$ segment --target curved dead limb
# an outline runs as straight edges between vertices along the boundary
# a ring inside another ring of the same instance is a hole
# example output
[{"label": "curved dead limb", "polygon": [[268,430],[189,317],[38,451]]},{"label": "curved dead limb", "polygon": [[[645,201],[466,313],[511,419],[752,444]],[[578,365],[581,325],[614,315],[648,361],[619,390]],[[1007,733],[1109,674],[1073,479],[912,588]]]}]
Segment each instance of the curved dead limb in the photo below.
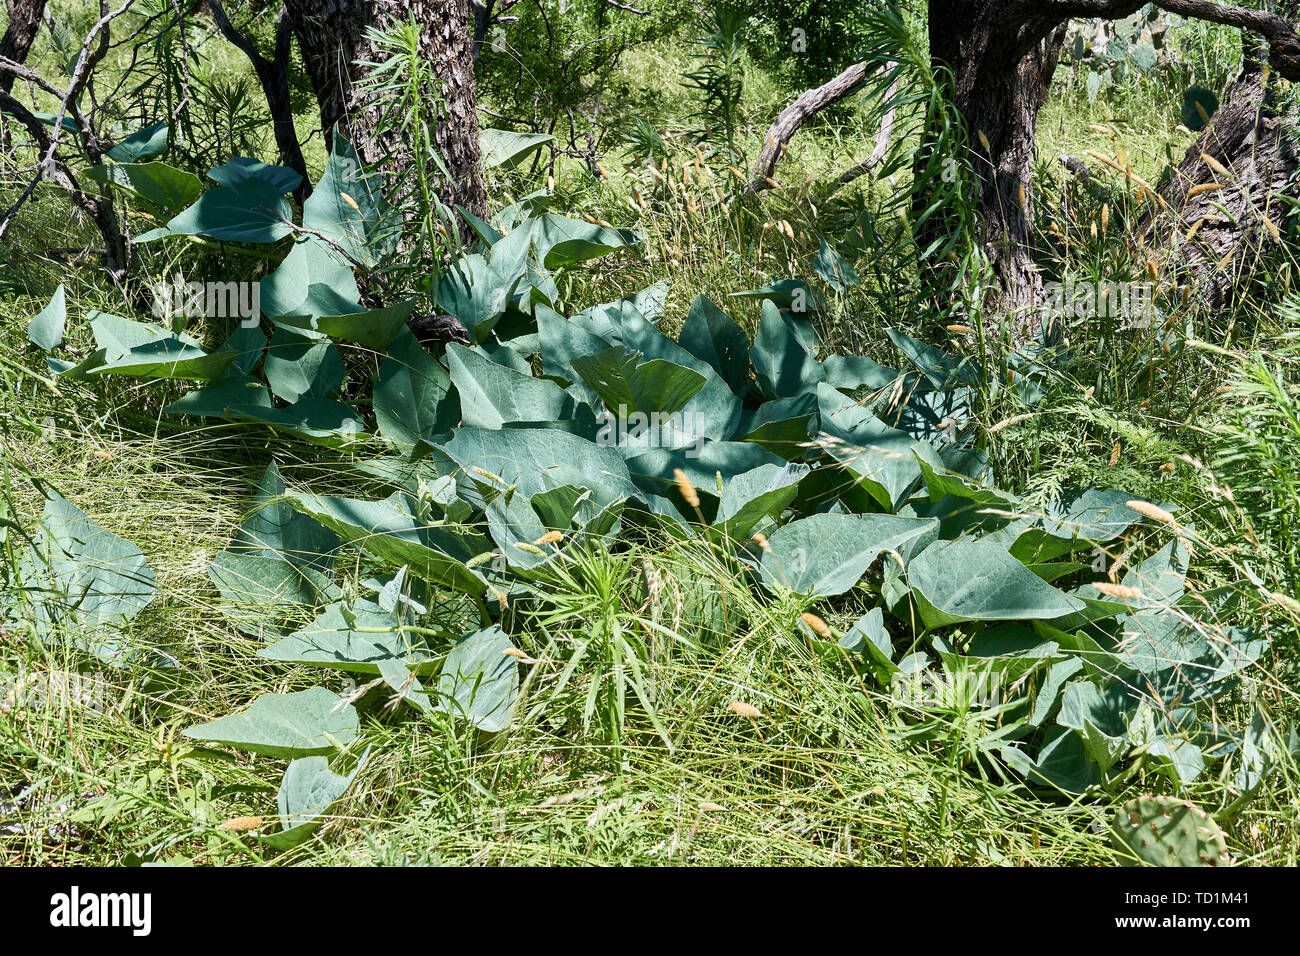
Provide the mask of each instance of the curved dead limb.
[{"label": "curved dead limb", "polygon": [[866,77],[868,68],[864,61],[854,64],[824,85],[804,92],[780,113],[767,132],[747,190],[755,194],[771,187],[771,180],[785,145],[812,115],[858,91]]},{"label": "curved dead limb", "polygon": [[[896,109],[891,106],[883,116],[880,128],[876,133],[872,153],[864,160],[849,168],[837,178],[834,189],[839,189],[876,168],[884,159],[888,149],[896,119]],[[896,75],[886,94],[886,101],[892,103],[898,91],[899,79]],[[894,64],[890,63],[886,69],[894,69]]]}]

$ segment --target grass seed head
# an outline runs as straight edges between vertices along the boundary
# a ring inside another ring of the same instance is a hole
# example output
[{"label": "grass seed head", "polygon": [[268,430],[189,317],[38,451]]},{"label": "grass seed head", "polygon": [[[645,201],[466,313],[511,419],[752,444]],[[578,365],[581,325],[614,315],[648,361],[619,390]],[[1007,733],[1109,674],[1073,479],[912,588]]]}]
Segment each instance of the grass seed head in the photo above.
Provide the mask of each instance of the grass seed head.
[{"label": "grass seed head", "polygon": [[828,639],[831,635],[831,630],[825,621],[817,615],[810,612],[806,612],[801,615],[802,620],[815,634]]},{"label": "grass seed head", "polygon": [[1126,502],[1126,507],[1156,522],[1169,525],[1175,525],[1176,521],[1173,515],[1166,510],[1149,502],[1138,500],[1130,500]]},{"label": "grass seed head", "polygon": [[1141,599],[1146,595],[1139,589],[1109,582],[1092,582],[1091,585],[1094,589],[1107,596],[1126,600]]},{"label": "grass seed head", "polygon": [[700,500],[697,491],[685,473],[679,468],[675,468],[674,475],[678,489],[689,506],[697,509],[700,505]]},{"label": "grass seed head", "polygon": [[1230,170],[1216,159],[1207,153],[1202,153],[1201,158],[1205,165],[1218,175],[1228,179],[1234,178]]},{"label": "grass seed head", "polygon": [[230,832],[244,832],[258,829],[263,825],[264,821],[263,817],[253,816],[241,816],[233,818],[222,823],[218,826],[218,830]]},{"label": "grass seed head", "polygon": [[1300,615],[1300,602],[1294,598],[1278,592],[1270,592],[1270,603],[1284,608],[1293,614]]}]

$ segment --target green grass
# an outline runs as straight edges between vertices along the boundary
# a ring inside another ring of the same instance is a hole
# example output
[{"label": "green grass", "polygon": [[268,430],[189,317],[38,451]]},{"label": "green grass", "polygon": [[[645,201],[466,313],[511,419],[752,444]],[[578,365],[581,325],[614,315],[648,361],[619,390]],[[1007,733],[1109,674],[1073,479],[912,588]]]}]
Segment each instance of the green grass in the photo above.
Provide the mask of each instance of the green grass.
[{"label": "green grass", "polygon": [[[18,834],[0,830],[0,858],[12,863],[114,865],[140,857],[226,864],[288,864],[1109,865],[1119,861],[1105,834],[1115,797],[1168,787],[1156,776],[1137,776],[1121,793],[1072,802],[1035,795],[969,758],[972,742],[996,723],[952,710],[927,716],[876,691],[841,651],[818,652],[795,627],[801,607],[758,598],[731,566],[706,549],[646,540],[615,556],[598,556],[586,582],[554,598],[569,613],[520,626],[527,688],[510,729],[487,739],[446,718],[421,716],[377,687],[358,699],[369,756],[350,792],[315,839],[280,856],[220,824],[239,817],[274,817],[279,762],[194,746],[180,730],[243,707],[260,694],[323,685],[345,692],[344,677],[258,658],[261,642],[229,626],[205,571],[242,520],[263,467],[274,456],[290,482],[348,482],[332,457],[227,425],[190,430],[160,410],[177,390],[111,379],[52,385],[24,327],[60,281],[67,283],[73,349],[86,349],[85,310],[130,308],[85,263],[72,268],[41,250],[94,243],[52,192],[30,208],[8,244],[0,316],[0,406],[5,409],[0,478],[17,526],[33,527],[48,484],[107,528],[139,546],[158,576],[159,597],[132,625],[140,643],[170,649],[181,667],[153,672],[103,670],[20,631],[0,631],[0,675],[91,673],[103,710],[62,704],[0,707],[0,805],[25,791]],[[1189,510],[1208,545],[1192,572],[1207,585],[1284,562],[1267,523],[1254,527],[1221,489],[1234,483],[1178,457],[1212,464],[1223,457],[1222,428],[1236,404],[1213,389],[1250,373],[1251,351],[1279,346],[1275,300],[1237,307],[1260,316],[1247,336],[1210,335],[1222,319],[1194,315],[1195,328],[1227,351],[1131,359],[1144,372],[1161,368],[1156,385],[1100,367],[1096,379],[1059,382],[1045,409],[990,436],[1002,484],[1043,497],[1065,484],[1109,484]],[[827,223],[875,203],[894,186],[864,180],[827,202],[817,186],[872,149],[856,106],[847,119],[801,132],[777,175],[788,186],[738,215],[709,203],[710,180],[666,190],[644,207],[631,194],[649,182],[609,156],[610,180],[596,182],[576,163],[560,164],[556,206],[643,230],[648,238],[640,258],[599,262],[560,280],[564,301],[578,307],[624,295],[666,276],[673,280],[663,327],[674,330],[697,291],[718,299],[781,275],[804,273]],[[1157,177],[1169,147],[1179,157],[1189,141],[1172,131],[1177,92],[1123,96],[1082,109],[1078,89],[1063,83],[1040,123],[1042,156],[1115,146],[1088,126],[1108,123],[1143,175]],[[864,287],[834,302],[821,331],[835,349],[893,358],[883,334],[902,275],[895,262],[863,256]],[[1296,865],[1300,783],[1291,767],[1228,825],[1231,846],[1244,862]],[[680,128],[691,108],[676,79],[687,65],[680,39],[633,50],[613,101],[636,93],[665,127]],[[641,680],[653,714],[632,695],[620,721],[589,704],[624,673],[601,652],[566,674],[573,652],[612,620],[629,629],[644,651]],[[1280,721],[1296,720],[1297,617],[1281,605],[1255,622],[1273,637],[1273,655],[1256,676],[1260,698]],[[753,68],[741,109],[743,147],[752,158],[770,119],[792,93]],[[1135,265],[1116,228],[1113,238],[1069,260],[1075,268],[1097,254]],[[1192,796],[1211,809],[1228,804],[1228,786],[1208,775]],[[537,187],[516,174],[491,183],[500,202]],[[1238,695],[1218,717],[1239,727],[1251,706]],[[1300,503],[1291,493],[1275,505],[1293,522]],[[990,405],[987,428],[1014,410]],[[788,219],[794,239],[762,225]],[[847,606],[831,624],[846,628],[855,616]],[[733,701],[756,707],[759,717],[736,714]],[[340,580],[355,583],[359,569],[343,564]],[[680,184],[685,147],[669,175]],[[1249,473],[1259,455],[1230,467]]]}]

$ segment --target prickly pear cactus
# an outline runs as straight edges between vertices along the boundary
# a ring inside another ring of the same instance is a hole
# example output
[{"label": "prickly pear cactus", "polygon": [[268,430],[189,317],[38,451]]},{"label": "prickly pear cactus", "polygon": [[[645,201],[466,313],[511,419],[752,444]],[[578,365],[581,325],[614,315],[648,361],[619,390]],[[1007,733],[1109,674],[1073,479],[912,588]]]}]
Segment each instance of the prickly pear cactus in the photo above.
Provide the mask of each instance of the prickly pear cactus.
[{"label": "prickly pear cactus", "polygon": [[1192,803],[1167,796],[1143,796],[1130,801],[1119,808],[1111,827],[1112,841],[1116,848],[1130,853],[1143,863],[1158,866],[1210,866],[1227,864],[1229,860],[1224,834],[1214,820]]}]

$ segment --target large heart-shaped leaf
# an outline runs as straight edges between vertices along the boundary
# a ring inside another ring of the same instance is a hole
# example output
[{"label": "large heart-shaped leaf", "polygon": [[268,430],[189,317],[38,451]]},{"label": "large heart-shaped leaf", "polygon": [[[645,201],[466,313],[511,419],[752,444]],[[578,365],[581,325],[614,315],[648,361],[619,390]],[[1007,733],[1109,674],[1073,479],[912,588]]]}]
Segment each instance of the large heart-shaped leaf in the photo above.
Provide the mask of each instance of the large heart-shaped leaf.
[{"label": "large heart-shaped leaf", "polygon": [[346,370],[341,356],[333,344],[327,340],[315,340],[278,328],[271,339],[264,367],[267,380],[273,393],[291,404],[301,398],[331,398],[337,396],[345,378]]},{"label": "large heart-shaped leaf", "polygon": [[1104,773],[1132,749],[1128,733],[1128,723],[1136,702],[1128,691],[1120,685],[1112,685],[1103,692],[1093,682],[1086,680],[1070,681],[1065,687],[1057,720],[1059,725],[1073,729],[1080,735],[1085,751]]},{"label": "large heart-shaped leaf", "polygon": [[357,599],[349,604],[334,604],[325,609],[315,620],[259,652],[260,657],[281,662],[319,666],[366,674],[379,674],[382,662],[394,661],[412,667],[429,660],[432,655],[423,636],[399,629],[397,616],[370,599]]},{"label": "large heart-shaped leaf", "polygon": [[844,292],[862,283],[861,277],[849,262],[832,246],[824,238],[820,240],[818,253],[813,262],[814,271],[832,288],[838,292]]},{"label": "large heart-shaped leaf", "polygon": [[817,432],[820,420],[818,399],[814,393],[791,398],[769,401],[743,416],[737,430],[739,440],[758,444],[789,461],[801,458],[806,452],[809,438]]},{"label": "large heart-shaped leaf", "polygon": [[1072,795],[1080,795],[1101,783],[1100,768],[1087,756],[1081,738],[1069,728],[1057,727],[1048,733],[1036,759],[1028,756],[1017,746],[1007,746],[998,752],[1007,765],[1021,774],[1034,786],[1050,788]]},{"label": "large heart-shaped leaf", "polygon": [[327,758],[322,756],[304,757],[291,761],[285,772],[277,797],[277,804],[281,823],[281,832],[261,834],[260,841],[282,852],[304,843],[322,823],[329,809],[341,799],[366,762],[367,751],[348,776],[339,776],[330,771]]},{"label": "large heart-shaped leaf", "polygon": [[602,400],[609,411],[621,417],[634,413],[675,415],[707,384],[704,376],[690,369],[663,359],[640,362],[641,356],[617,345],[598,354],[573,358],[571,365],[580,377]]},{"label": "large heart-shaped leaf", "polygon": [[725,484],[720,500],[716,518],[709,528],[709,534],[717,539],[744,540],[764,518],[778,519],[794,498],[798,482],[809,473],[809,466],[800,464],[789,464],[782,466],[766,464],[733,478]]},{"label": "large heart-shaped leaf", "polygon": [[224,241],[255,243],[273,243],[293,231],[291,219],[292,209],[284,194],[295,189],[301,180],[300,174],[286,168],[270,166],[255,160],[240,157],[209,171],[209,177],[222,185],[203,194],[195,203],[172,218],[165,227],[170,235],[200,235]]},{"label": "large heart-shaped leaf", "polygon": [[272,405],[270,392],[260,380],[247,375],[228,375],[221,379],[193,390],[164,408],[166,414],[187,414],[205,417],[227,418],[231,417],[230,408],[244,406],[270,409]]},{"label": "large heart-shaped leaf", "polygon": [[169,143],[169,126],[167,122],[159,122],[141,129],[130,135],[105,153],[106,157],[118,164],[132,164],[145,162],[166,153]]},{"label": "large heart-shaped leaf", "polygon": [[413,311],[414,303],[409,300],[388,306],[362,312],[340,315],[277,316],[274,320],[276,325],[300,330],[320,336],[326,336],[354,343],[378,353],[383,354],[406,325],[406,321]]},{"label": "large heart-shaped leaf", "polygon": [[734,436],[742,414],[741,401],[707,361],[697,357],[663,334],[637,308],[626,308],[620,313],[616,344],[643,354],[649,360],[664,360],[694,371],[704,377],[705,384],[681,410],[681,419],[676,423],[681,432],[694,438],[717,441]]},{"label": "large heart-shaped leaf", "polygon": [[329,754],[337,748],[346,746],[356,739],[359,724],[355,708],[324,688],[315,687],[304,691],[285,694],[262,694],[246,711],[185,729],[183,733],[189,738],[217,743],[277,758],[292,758]]},{"label": "large heart-shaped leaf", "polygon": [[[18,581],[27,593],[36,626],[41,635],[50,636],[56,628],[69,636],[74,644],[112,664],[124,663],[136,655],[123,630],[156,596],[156,578],[138,547],[108,531],[52,489],[47,494],[38,532],[22,560]],[[16,588],[0,597],[0,607],[15,612],[19,607]]]},{"label": "large heart-shaped leaf", "polygon": [[290,491],[286,497],[290,503],[357,547],[396,568],[406,565],[421,577],[452,589],[472,595],[481,595],[485,588],[483,581],[464,563],[489,549],[484,536],[449,526],[435,526],[419,519],[414,500],[399,491],[382,502]]},{"label": "large heart-shaped leaf", "polygon": [[456,344],[449,344],[446,352],[450,377],[459,393],[464,426],[498,429],[509,423],[545,423],[570,417],[574,404],[573,398],[552,381],[540,379],[511,370],[472,350]]},{"label": "large heart-shaped leaf", "polygon": [[273,461],[265,471],[258,487],[251,514],[241,525],[230,546],[230,551],[281,558],[297,567],[312,567],[326,574],[332,569],[335,553],[340,543],[338,536],[284,501],[286,490],[277,465]]},{"label": "large heart-shaped leaf", "polygon": [[475,342],[483,342],[505,313],[526,270],[526,259],[489,260],[480,254],[472,254],[460,258],[441,275],[436,294],[437,305],[448,313],[456,316]]},{"label": "large heart-shaped leaf", "polygon": [[92,166],[86,170],[86,176],[129,193],[176,215],[198,199],[203,190],[202,182],[192,173],[158,162],[118,164]]},{"label": "large heart-shaped leaf", "polygon": [[263,314],[270,317],[293,316],[355,315],[365,311],[359,300],[360,293],[351,267],[342,255],[314,237],[306,236],[297,240],[289,253],[276,270],[260,281],[260,305]]},{"label": "large heart-shaped leaf", "polygon": [[760,563],[762,578],[770,587],[780,586],[805,596],[826,597],[844,593],[853,587],[882,552],[895,549],[935,528],[935,520],[883,515],[828,514],[813,515],[784,525],[770,535]]},{"label": "large heart-shaped leaf", "polygon": [[358,154],[351,144],[335,130],[333,135],[331,151],[323,174],[303,206],[303,225],[333,241],[354,261],[369,267],[375,266],[384,252],[391,247],[391,243],[381,230],[390,211],[381,193],[381,177],[377,174],[364,172]]},{"label": "large heart-shaped leaf", "polygon": [[373,405],[380,433],[388,441],[401,447],[411,447],[422,441],[430,443],[449,432],[461,418],[459,399],[446,370],[426,351],[409,331],[401,331],[394,340],[381,367],[373,395]]},{"label": "large heart-shaped leaf", "polygon": [[557,269],[639,244],[643,239],[633,231],[601,226],[547,212],[536,219],[533,224],[532,239],[538,257],[547,269]]},{"label": "large heart-shaped leaf", "polygon": [[742,393],[748,384],[749,368],[749,342],[745,333],[733,319],[701,293],[693,300],[686,321],[678,338],[679,344],[693,355],[709,364],[736,394]]},{"label": "large heart-shaped leaf", "polygon": [[978,538],[964,538],[954,541],[936,541],[914,558],[907,568],[907,581],[916,599],[922,621],[931,628],[964,621],[997,620],[1054,619],[1079,611],[1084,607],[1083,602],[1052,587],[1014,558],[1000,545]]},{"label": "large heart-shaped leaf", "polygon": [[218,553],[209,566],[208,575],[222,596],[222,613],[240,631],[259,636],[280,636],[281,622],[303,615],[333,591],[334,586],[328,577],[310,566],[297,566],[278,554],[254,553],[244,550],[228,550]]},{"label": "large heart-shaped leaf", "polygon": [[508,636],[494,625],[466,635],[454,646],[443,663],[437,687],[441,709],[466,720],[479,729],[489,733],[503,730],[509,725],[518,688],[517,659],[505,652],[515,649]]},{"label": "large heart-shaped leaf", "polygon": [[210,381],[220,378],[238,357],[234,351],[221,351],[210,353],[191,337],[102,312],[91,312],[90,323],[98,349],[79,365],[67,369],[62,373],[74,378],[108,373],[145,378],[168,378]]},{"label": "large heart-shaped leaf", "polygon": [[758,331],[750,355],[759,384],[765,394],[772,398],[789,398],[810,393],[827,377],[824,367],[811,356],[797,333],[793,319],[769,300],[763,303]]},{"label": "large heart-shaped leaf", "polygon": [[898,377],[898,373],[891,369],[884,367],[865,357],[832,355],[826,358],[823,363],[827,383],[838,390],[853,391],[864,387],[873,390],[880,390],[889,387]]},{"label": "large heart-shaped leaf", "polygon": [[280,197],[295,190],[303,179],[299,173],[287,167],[270,165],[256,159],[245,157],[235,157],[221,165],[209,170],[208,177],[221,185],[250,194]]},{"label": "large heart-shaped leaf", "polygon": [[30,322],[28,328],[28,336],[32,343],[45,350],[52,350],[62,343],[66,319],[66,298],[64,285],[60,283],[50,301]]},{"label": "large heart-shaped leaf", "polygon": [[489,498],[511,486],[526,497],[566,484],[591,489],[602,506],[621,499],[639,497],[623,458],[615,448],[603,446],[556,429],[505,429],[459,428],[450,440],[437,446],[459,470],[458,478],[461,495],[477,507],[485,508]]},{"label": "large heart-shaped leaf", "polygon": [[366,437],[365,426],[358,411],[349,405],[336,401],[309,397],[300,399],[292,405],[282,408],[270,408],[250,404],[230,407],[227,412],[232,418],[261,422],[276,430],[302,438],[313,443],[335,448],[347,447]]},{"label": "large heart-shaped leaf", "polygon": [[610,348],[610,342],[594,334],[576,322],[571,322],[548,307],[539,307],[535,310],[544,375],[560,379],[564,384],[578,383],[585,398],[594,403],[597,396],[582,381],[571,363],[577,358],[597,355]]},{"label": "large heart-shaped leaf", "polygon": [[881,506],[891,511],[897,509],[921,478],[918,457],[941,467],[942,462],[931,446],[883,423],[866,408],[857,404],[826,383],[816,385],[824,450]]},{"label": "large heart-shaped leaf", "polygon": [[555,138],[548,134],[524,133],[492,128],[484,128],[479,131],[479,140],[481,160],[484,169],[499,167],[506,169],[510,169],[522,162],[529,154]]}]

